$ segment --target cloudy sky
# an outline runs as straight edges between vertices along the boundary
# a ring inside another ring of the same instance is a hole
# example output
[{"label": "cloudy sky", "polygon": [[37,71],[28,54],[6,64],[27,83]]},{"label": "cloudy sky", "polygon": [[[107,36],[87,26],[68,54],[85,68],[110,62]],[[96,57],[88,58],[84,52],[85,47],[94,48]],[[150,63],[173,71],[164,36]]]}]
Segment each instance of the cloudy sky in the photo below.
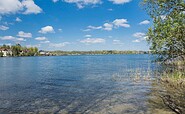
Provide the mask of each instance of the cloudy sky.
[{"label": "cloudy sky", "polygon": [[145,40],[146,38],[145,33],[147,32],[147,28],[151,26],[152,23],[150,18],[142,8],[140,4],[141,0],[0,0],[0,45],[5,44],[14,44],[19,43],[24,46],[36,46],[40,49],[49,50],[148,50],[148,45]]}]

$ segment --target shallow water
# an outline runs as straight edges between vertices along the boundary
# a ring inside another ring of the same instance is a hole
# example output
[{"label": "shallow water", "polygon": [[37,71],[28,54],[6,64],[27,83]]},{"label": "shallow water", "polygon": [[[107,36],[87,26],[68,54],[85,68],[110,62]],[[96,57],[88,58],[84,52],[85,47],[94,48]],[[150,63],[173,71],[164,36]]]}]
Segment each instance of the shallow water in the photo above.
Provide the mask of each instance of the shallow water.
[{"label": "shallow water", "polygon": [[[153,96],[150,95],[154,87],[152,81],[155,77],[152,72],[159,68],[156,64],[151,62],[155,58],[149,55],[95,55],[93,56],[63,56],[41,57],[26,57],[4,58],[0,58],[0,113],[6,114],[7,113],[59,113],[63,114],[72,113],[93,113],[105,114],[120,113],[139,114],[152,113],[152,111],[158,111],[158,109],[154,109],[148,100]],[[165,113],[171,113],[169,110],[161,109]]]}]

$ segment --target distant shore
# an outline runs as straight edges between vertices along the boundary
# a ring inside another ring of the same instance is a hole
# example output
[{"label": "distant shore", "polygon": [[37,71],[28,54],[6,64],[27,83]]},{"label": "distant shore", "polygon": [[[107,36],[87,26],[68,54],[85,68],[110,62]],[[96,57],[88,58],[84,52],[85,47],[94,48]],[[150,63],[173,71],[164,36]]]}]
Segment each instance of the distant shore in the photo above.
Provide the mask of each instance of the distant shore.
[{"label": "distant shore", "polygon": [[50,54],[55,56],[66,55],[104,55],[119,54],[148,54],[151,52],[147,51],[124,51],[110,50],[104,50],[100,51],[48,51],[49,54],[50,52]]},{"label": "distant shore", "polygon": [[11,45],[13,46],[6,45],[0,46],[0,57],[20,57],[24,56],[22,57],[35,56],[57,56],[74,55],[103,55],[120,54],[148,54],[152,52],[149,51],[139,51],[131,50],[133,51],[128,50],[126,51],[110,50],[103,50],[87,51],[61,51],[63,50],[52,51],[40,50],[36,47],[23,47],[19,44],[15,44],[17,45]]},{"label": "distant shore", "polygon": [[[31,55],[32,56],[64,56],[79,55],[117,55],[132,54],[148,54],[151,52],[147,51],[122,51],[110,50],[94,51],[47,51],[41,50],[39,51],[33,55]],[[31,57],[26,55],[25,55],[22,55],[18,56],[5,56],[8,57]]]}]

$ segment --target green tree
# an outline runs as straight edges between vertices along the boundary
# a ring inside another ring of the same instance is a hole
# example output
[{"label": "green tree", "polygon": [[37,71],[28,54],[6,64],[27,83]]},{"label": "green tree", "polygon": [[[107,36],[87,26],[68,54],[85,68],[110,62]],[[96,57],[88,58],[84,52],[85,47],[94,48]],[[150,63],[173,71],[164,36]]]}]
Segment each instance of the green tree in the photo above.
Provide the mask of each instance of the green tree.
[{"label": "green tree", "polygon": [[1,51],[0,53],[0,57],[3,57],[3,53]]},{"label": "green tree", "polygon": [[3,44],[2,48],[6,49],[10,49],[11,47],[8,45]]},{"label": "green tree", "polygon": [[150,44],[150,49],[151,49],[153,53],[157,53],[159,56],[160,60],[164,61],[181,56],[180,57],[184,58],[185,54],[185,1],[183,0],[144,0],[143,3],[144,8],[153,20],[154,25],[152,26],[154,27],[149,28],[147,35],[148,37],[147,39]]},{"label": "green tree", "polygon": [[21,53],[22,48],[20,44],[16,44],[15,46],[12,46],[12,52],[13,56],[20,56],[20,51]]}]

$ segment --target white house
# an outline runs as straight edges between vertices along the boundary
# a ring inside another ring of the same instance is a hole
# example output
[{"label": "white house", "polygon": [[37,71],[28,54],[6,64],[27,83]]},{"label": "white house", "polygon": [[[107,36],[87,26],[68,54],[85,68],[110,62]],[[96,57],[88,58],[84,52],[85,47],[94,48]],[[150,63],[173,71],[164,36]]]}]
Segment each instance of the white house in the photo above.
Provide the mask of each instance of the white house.
[{"label": "white house", "polygon": [[39,54],[43,56],[47,56],[51,55],[50,52],[45,51],[41,50],[40,49]]},{"label": "white house", "polygon": [[12,55],[12,51],[10,50],[4,49],[0,49],[0,53],[1,51],[3,53],[3,57],[5,57],[11,55]]}]

